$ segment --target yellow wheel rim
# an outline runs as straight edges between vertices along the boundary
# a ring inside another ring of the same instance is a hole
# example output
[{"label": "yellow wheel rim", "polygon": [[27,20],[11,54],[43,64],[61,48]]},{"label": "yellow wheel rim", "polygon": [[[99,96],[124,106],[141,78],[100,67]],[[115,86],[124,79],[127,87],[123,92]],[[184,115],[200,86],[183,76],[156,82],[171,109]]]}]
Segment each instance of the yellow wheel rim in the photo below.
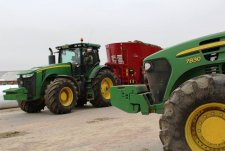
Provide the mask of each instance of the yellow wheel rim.
[{"label": "yellow wheel rim", "polygon": [[113,83],[111,79],[107,77],[108,78],[104,78],[101,82],[101,93],[104,99],[109,100],[110,98],[110,89],[113,85]]},{"label": "yellow wheel rim", "polygon": [[59,94],[59,98],[60,102],[63,106],[68,106],[72,104],[73,100],[73,90],[72,92],[71,88],[67,87],[63,87],[65,88],[62,88]]},{"label": "yellow wheel rim", "polygon": [[219,103],[210,103],[201,106],[195,109],[189,116],[186,122],[185,127],[185,136],[188,144],[191,149],[192,150],[196,151],[217,150],[225,150],[225,104]]}]

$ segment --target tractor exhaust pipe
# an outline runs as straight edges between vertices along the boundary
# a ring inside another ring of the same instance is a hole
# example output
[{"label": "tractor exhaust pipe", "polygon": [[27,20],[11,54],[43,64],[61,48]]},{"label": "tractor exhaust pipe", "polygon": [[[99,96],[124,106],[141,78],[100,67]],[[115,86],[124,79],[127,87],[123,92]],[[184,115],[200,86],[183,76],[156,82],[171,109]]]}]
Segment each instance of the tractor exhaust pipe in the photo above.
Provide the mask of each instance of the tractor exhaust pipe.
[{"label": "tractor exhaust pipe", "polygon": [[49,47],[50,55],[48,56],[49,64],[55,64],[55,55],[53,53],[52,49],[50,48]]}]

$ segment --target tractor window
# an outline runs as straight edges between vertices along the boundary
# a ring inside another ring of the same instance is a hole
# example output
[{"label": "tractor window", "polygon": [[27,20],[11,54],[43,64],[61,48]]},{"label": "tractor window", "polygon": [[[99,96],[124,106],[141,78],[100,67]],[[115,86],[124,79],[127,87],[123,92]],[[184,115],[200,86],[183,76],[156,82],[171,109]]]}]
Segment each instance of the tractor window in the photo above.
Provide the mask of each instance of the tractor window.
[{"label": "tractor window", "polygon": [[80,64],[80,49],[78,48],[74,49],[76,50],[71,50],[67,49],[62,51],[61,56],[61,62],[63,63],[67,63],[69,62],[75,64]]}]

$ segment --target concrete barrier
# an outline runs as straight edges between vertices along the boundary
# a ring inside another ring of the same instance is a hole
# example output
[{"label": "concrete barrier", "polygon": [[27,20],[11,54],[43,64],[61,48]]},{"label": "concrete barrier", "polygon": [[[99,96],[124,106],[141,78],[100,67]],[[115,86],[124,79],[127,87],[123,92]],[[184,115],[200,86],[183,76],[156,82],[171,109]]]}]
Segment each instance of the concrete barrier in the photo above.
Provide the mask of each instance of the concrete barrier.
[{"label": "concrete barrier", "polygon": [[0,85],[0,109],[1,109],[9,108],[18,107],[17,101],[15,100],[9,100],[5,101],[3,98],[3,94],[4,94],[2,91],[9,88],[16,88],[19,86],[15,85]]}]

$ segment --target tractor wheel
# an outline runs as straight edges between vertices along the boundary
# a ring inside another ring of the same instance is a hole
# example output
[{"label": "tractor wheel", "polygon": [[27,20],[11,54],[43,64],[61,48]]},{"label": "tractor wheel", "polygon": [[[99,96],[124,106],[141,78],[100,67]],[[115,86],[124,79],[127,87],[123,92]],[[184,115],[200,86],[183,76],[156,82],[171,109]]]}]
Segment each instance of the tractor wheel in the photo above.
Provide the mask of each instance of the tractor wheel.
[{"label": "tractor wheel", "polygon": [[117,79],[113,73],[109,70],[101,70],[96,77],[93,82],[94,98],[95,99],[90,101],[93,106],[98,107],[104,107],[111,106],[110,99],[110,88],[115,85],[117,84]]},{"label": "tractor wheel", "polygon": [[22,110],[28,113],[37,113],[44,109],[45,105],[44,100],[36,100],[34,101],[17,101],[18,103],[18,105],[21,109]]},{"label": "tractor wheel", "polygon": [[57,78],[48,85],[45,91],[45,103],[48,108],[52,113],[59,114],[63,114],[70,113],[71,111],[74,107],[77,100],[77,97],[76,88],[74,85],[74,83],[70,80],[62,78]]},{"label": "tractor wheel", "polygon": [[177,151],[175,150],[189,151],[194,150],[192,151],[225,150],[225,75],[219,74],[213,75],[205,75],[197,77],[187,81],[175,90],[174,91],[169,99],[164,106],[164,113],[161,117],[160,122],[160,137],[165,151]]}]

